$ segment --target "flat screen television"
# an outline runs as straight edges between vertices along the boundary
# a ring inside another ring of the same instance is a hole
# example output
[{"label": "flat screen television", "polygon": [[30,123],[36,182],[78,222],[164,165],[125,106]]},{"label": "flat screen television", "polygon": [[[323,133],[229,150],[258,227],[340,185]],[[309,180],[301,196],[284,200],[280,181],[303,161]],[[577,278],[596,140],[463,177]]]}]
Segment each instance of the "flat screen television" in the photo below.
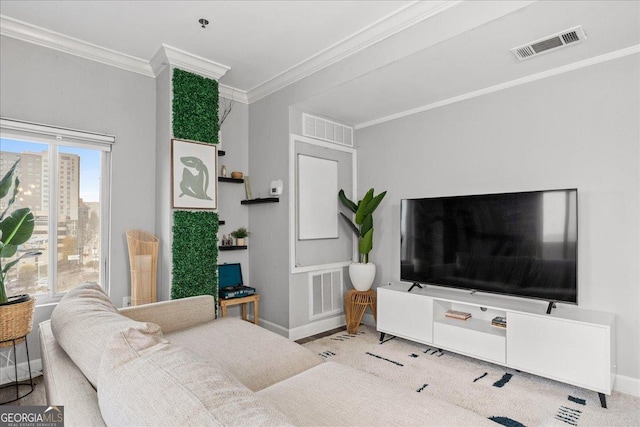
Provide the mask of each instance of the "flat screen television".
[{"label": "flat screen television", "polygon": [[545,300],[551,302],[577,303],[577,244],[578,240],[577,189],[556,190],[412,199],[401,200],[401,281]]}]

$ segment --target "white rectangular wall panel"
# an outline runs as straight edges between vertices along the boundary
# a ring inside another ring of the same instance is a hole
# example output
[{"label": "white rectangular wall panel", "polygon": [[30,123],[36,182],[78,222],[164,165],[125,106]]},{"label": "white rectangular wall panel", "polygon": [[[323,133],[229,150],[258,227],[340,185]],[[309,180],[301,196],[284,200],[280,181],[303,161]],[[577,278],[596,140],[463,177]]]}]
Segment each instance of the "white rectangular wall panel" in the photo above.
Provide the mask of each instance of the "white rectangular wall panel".
[{"label": "white rectangular wall panel", "polygon": [[338,161],[330,160],[299,154],[298,159],[298,239],[302,240],[338,238]]}]

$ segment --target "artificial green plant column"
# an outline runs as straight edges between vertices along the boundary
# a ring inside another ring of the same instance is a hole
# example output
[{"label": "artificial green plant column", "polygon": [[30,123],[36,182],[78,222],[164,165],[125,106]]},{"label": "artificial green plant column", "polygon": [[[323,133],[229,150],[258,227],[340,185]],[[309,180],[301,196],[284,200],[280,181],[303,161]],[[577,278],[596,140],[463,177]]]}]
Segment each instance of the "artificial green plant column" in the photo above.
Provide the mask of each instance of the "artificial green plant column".
[{"label": "artificial green plant column", "polygon": [[[218,213],[210,211],[174,211],[173,216],[172,243],[172,274],[171,299],[200,295],[211,295],[215,298],[217,306],[218,292],[217,261],[218,249],[217,233],[218,229]],[[217,81],[175,68],[172,75],[172,134],[176,138],[214,144],[218,143],[218,85]]]},{"label": "artificial green plant column", "polygon": [[174,211],[172,252],[173,266],[172,277],[171,298],[174,299],[200,295],[213,295],[217,302],[218,286],[217,267],[218,243],[217,239],[218,225],[218,214],[214,212],[200,211],[196,212],[188,211]]}]

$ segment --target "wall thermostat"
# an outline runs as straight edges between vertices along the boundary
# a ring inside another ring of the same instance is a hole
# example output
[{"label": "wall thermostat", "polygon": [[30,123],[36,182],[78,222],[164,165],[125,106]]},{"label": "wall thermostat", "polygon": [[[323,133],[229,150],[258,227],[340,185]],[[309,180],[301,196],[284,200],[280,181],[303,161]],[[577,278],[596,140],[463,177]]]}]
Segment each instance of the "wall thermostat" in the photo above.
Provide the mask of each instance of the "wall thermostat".
[{"label": "wall thermostat", "polygon": [[275,180],[270,183],[270,195],[273,196],[277,196],[282,194],[283,188],[283,181],[281,180]]}]

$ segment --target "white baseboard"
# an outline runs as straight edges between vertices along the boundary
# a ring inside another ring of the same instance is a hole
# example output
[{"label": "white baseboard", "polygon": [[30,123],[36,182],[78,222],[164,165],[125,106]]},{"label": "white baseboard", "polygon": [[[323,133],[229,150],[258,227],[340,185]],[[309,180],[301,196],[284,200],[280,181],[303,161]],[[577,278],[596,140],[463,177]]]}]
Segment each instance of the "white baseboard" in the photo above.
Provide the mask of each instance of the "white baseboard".
[{"label": "white baseboard", "polygon": [[[346,325],[346,319],[344,315],[340,315],[340,316],[319,320],[296,328],[288,329],[277,324],[261,319],[259,322],[264,328],[288,338],[293,341],[297,340],[338,328]],[[373,315],[369,314],[365,314],[361,323],[375,327],[376,324]]]},{"label": "white baseboard", "polygon": [[258,324],[266,329],[278,334],[286,338],[288,338],[289,334],[289,330],[286,328],[272,322],[267,321],[263,319],[260,319]]},{"label": "white baseboard", "polygon": [[305,325],[288,330],[288,338],[293,341],[320,333],[346,325],[345,315],[334,317],[316,321]]},{"label": "white baseboard", "polygon": [[621,375],[616,375],[616,378],[613,390],[616,391],[627,394],[637,397],[640,397],[640,379]]},{"label": "white baseboard", "polygon": [[[0,385],[8,384],[9,383],[14,382],[14,377],[15,373],[14,369],[13,364],[6,365],[6,360],[3,360],[2,368],[0,374]],[[17,367],[18,371],[18,381],[22,381],[29,380],[28,370],[29,366],[27,362],[18,363]],[[42,366],[41,359],[30,360],[32,379],[42,374]]]}]

